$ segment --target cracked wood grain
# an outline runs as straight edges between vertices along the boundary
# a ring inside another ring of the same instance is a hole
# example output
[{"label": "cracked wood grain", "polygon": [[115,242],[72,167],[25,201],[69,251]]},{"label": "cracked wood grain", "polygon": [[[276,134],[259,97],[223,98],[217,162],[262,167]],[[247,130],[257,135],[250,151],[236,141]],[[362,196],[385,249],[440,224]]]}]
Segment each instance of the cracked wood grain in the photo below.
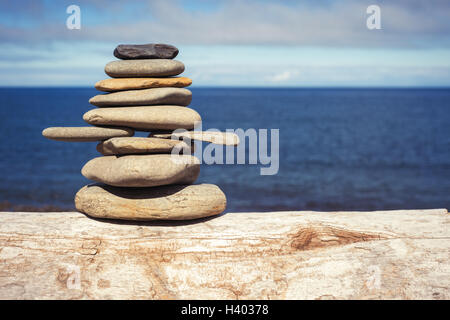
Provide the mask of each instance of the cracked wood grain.
[{"label": "cracked wood grain", "polygon": [[302,212],[230,213],[213,218],[182,222],[136,222],[95,220],[76,212],[52,213],[0,213],[0,299],[450,299],[450,216],[445,209],[431,210],[380,211],[376,212]]}]

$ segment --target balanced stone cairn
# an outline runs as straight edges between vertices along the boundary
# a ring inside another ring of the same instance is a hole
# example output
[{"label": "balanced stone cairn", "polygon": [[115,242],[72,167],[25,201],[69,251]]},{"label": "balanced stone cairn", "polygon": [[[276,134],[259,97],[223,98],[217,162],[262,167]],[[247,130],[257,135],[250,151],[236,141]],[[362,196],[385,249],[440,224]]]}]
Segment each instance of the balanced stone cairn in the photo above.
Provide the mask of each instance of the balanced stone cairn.
[{"label": "balanced stone cairn", "polygon": [[[118,45],[113,54],[120,60],[108,63],[104,71],[112,78],[97,82],[94,88],[108,93],[93,96],[88,102],[98,107],[84,114],[83,119],[92,126],[84,127],[56,127],[48,128],[43,131],[43,136],[53,140],[81,142],[98,141],[97,151],[103,155],[87,162],[81,170],[83,176],[98,183],[88,185],[79,190],[75,197],[75,205],[78,210],[92,217],[131,220],[180,220],[200,218],[222,213],[226,206],[226,197],[219,187],[211,184],[203,184],[193,185],[200,173],[200,161],[193,155],[191,140],[195,140],[235,146],[239,143],[239,137],[232,133],[192,131],[201,120],[200,114],[186,106],[190,104],[192,96],[191,91],[185,88],[193,82],[190,78],[176,77],[184,71],[184,63],[172,59],[178,54],[178,48],[164,44],[148,44],[144,45]],[[151,132],[148,137],[133,137],[135,131]],[[173,152],[175,148],[188,152]]]}]

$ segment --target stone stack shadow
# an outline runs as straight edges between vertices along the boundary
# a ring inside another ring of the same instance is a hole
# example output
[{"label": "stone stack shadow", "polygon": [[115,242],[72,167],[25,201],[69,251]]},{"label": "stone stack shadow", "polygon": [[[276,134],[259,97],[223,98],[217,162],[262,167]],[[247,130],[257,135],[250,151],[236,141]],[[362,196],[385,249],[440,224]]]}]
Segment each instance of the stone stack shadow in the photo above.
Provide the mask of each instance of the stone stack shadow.
[{"label": "stone stack shadow", "polygon": [[[83,176],[98,183],[85,186],[75,195],[75,205],[78,210],[92,217],[131,220],[186,220],[206,217],[222,213],[226,207],[226,197],[219,187],[211,184],[193,184],[200,174],[200,162],[193,154],[193,146],[192,141],[197,140],[212,143],[236,146],[240,139],[233,133],[193,131],[194,127],[201,122],[201,116],[194,110],[188,107],[192,98],[192,92],[185,88],[192,83],[191,79],[178,76],[186,69],[183,63],[174,59],[178,53],[178,48],[164,44],[147,44],[145,45],[119,45],[114,51],[114,56],[120,59],[109,63],[105,66],[105,72],[112,78],[96,82],[95,88],[106,93],[94,96],[88,101],[97,108],[84,113],[83,119],[92,126],[82,127],[54,127],[45,129],[42,135],[53,140],[75,142],[99,141],[97,151],[102,155],[87,162],[81,170]],[[149,131],[149,137],[134,137],[135,131]]]}]

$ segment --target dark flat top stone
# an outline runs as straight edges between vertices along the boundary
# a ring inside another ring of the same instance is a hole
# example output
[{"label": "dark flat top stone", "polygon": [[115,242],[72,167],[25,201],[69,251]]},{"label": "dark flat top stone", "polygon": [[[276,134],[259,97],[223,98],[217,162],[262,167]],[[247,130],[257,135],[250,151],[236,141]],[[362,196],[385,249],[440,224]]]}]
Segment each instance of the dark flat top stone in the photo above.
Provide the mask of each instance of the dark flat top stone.
[{"label": "dark flat top stone", "polygon": [[143,45],[118,45],[114,51],[114,56],[118,58],[127,60],[132,59],[172,59],[176,57],[179,51],[177,48],[171,45],[163,44],[145,44]]}]

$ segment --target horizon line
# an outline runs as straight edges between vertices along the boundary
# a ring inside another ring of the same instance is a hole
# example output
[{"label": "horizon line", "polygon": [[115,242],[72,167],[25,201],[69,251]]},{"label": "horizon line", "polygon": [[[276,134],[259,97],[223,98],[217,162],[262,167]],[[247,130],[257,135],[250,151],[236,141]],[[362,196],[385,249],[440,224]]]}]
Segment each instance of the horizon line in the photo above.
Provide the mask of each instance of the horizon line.
[{"label": "horizon line", "polygon": [[[450,89],[450,85],[444,85],[440,86],[436,85],[406,86],[263,86],[265,85],[257,86],[242,86],[222,85],[210,86],[207,85],[203,86],[189,86],[184,88],[189,89],[189,88],[200,89]],[[64,89],[71,88],[88,89],[92,89],[96,90],[94,86],[74,85],[44,85],[46,86],[38,85],[24,85],[20,86],[12,85],[0,85],[0,89]]]}]

